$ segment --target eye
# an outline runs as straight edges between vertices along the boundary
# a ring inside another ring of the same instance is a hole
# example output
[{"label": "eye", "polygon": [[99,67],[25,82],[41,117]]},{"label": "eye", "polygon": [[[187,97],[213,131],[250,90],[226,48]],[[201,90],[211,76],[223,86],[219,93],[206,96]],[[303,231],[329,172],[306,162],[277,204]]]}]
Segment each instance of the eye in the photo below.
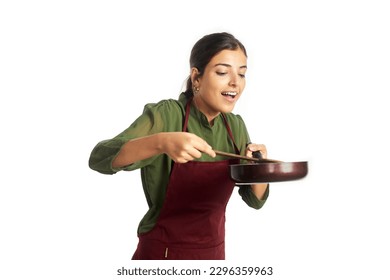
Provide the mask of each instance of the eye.
[{"label": "eye", "polygon": [[225,72],[221,72],[217,71],[217,73],[216,71],[217,75],[222,76],[228,74]]},{"label": "eye", "polygon": [[239,74],[239,75],[241,78],[245,78],[245,74]]}]

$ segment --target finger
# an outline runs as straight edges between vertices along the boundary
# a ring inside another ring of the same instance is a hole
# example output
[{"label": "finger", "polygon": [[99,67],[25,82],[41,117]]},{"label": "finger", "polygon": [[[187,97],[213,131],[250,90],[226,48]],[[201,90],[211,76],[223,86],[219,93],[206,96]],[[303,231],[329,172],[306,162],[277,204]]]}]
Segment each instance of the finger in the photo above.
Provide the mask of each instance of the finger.
[{"label": "finger", "polygon": [[175,158],[174,161],[177,163],[186,163],[195,159],[190,155],[188,153],[184,153],[186,154],[182,154],[181,156]]},{"label": "finger", "polygon": [[252,156],[253,152],[259,151],[261,154],[263,158],[267,158],[267,150],[265,145],[263,144],[252,144],[254,143],[247,145],[247,150],[246,155],[248,156]]},{"label": "finger", "polygon": [[188,161],[182,158],[177,158],[179,159],[174,159],[174,162],[177,163],[187,163]]},{"label": "finger", "polygon": [[214,151],[210,145],[205,141],[203,139],[199,138],[194,144],[194,148],[203,153],[205,153],[212,157],[215,157],[216,155]]},{"label": "finger", "polygon": [[250,143],[252,144],[248,144],[247,148],[251,151],[253,152],[256,151],[262,150],[266,150],[266,146],[263,144],[258,144]]},{"label": "finger", "polygon": [[217,157],[216,156],[216,153],[212,150],[211,150],[206,153],[206,154],[213,158]]},{"label": "finger", "polygon": [[208,145],[209,146],[205,149],[204,153],[205,153],[214,158],[215,156],[216,158],[216,154],[215,152],[212,148],[212,147]]},{"label": "finger", "polygon": [[216,155],[214,151],[211,146],[206,143],[204,144],[198,145],[195,147],[197,151],[204,153],[214,158]]},{"label": "finger", "polygon": [[190,157],[192,157],[192,159],[195,158],[199,158],[203,155],[202,154],[198,149],[194,148],[191,149],[187,152]]}]

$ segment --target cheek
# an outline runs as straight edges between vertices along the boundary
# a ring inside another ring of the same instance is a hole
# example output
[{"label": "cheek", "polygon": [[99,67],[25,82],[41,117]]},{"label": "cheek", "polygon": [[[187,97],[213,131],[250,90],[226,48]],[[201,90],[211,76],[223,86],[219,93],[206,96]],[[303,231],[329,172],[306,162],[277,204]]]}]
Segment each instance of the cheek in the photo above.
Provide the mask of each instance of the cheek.
[{"label": "cheek", "polygon": [[216,81],[212,82],[209,81],[203,85],[205,90],[205,92],[208,96],[212,96],[217,94],[221,92],[222,88],[223,88],[221,84]]},{"label": "cheek", "polygon": [[246,79],[243,79],[241,83],[242,90],[245,88],[246,84]]}]

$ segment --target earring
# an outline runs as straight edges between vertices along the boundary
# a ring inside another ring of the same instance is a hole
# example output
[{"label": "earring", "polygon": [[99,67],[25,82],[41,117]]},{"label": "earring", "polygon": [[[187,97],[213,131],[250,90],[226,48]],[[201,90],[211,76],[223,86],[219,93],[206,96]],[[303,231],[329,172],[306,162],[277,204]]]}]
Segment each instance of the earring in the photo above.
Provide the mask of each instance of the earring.
[{"label": "earring", "polygon": [[193,94],[195,95],[199,92],[199,88],[194,86],[193,89]]}]

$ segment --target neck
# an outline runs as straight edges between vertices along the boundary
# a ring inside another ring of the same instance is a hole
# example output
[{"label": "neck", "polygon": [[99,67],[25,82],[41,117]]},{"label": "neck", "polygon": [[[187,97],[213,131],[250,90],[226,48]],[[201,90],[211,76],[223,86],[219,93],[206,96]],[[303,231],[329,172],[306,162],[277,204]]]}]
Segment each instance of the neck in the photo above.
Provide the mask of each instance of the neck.
[{"label": "neck", "polygon": [[214,119],[220,114],[219,112],[217,113],[212,114],[203,108],[205,107],[201,105],[203,104],[203,102],[194,96],[193,99],[194,104],[197,109],[205,115],[208,121],[211,126],[214,124]]}]

